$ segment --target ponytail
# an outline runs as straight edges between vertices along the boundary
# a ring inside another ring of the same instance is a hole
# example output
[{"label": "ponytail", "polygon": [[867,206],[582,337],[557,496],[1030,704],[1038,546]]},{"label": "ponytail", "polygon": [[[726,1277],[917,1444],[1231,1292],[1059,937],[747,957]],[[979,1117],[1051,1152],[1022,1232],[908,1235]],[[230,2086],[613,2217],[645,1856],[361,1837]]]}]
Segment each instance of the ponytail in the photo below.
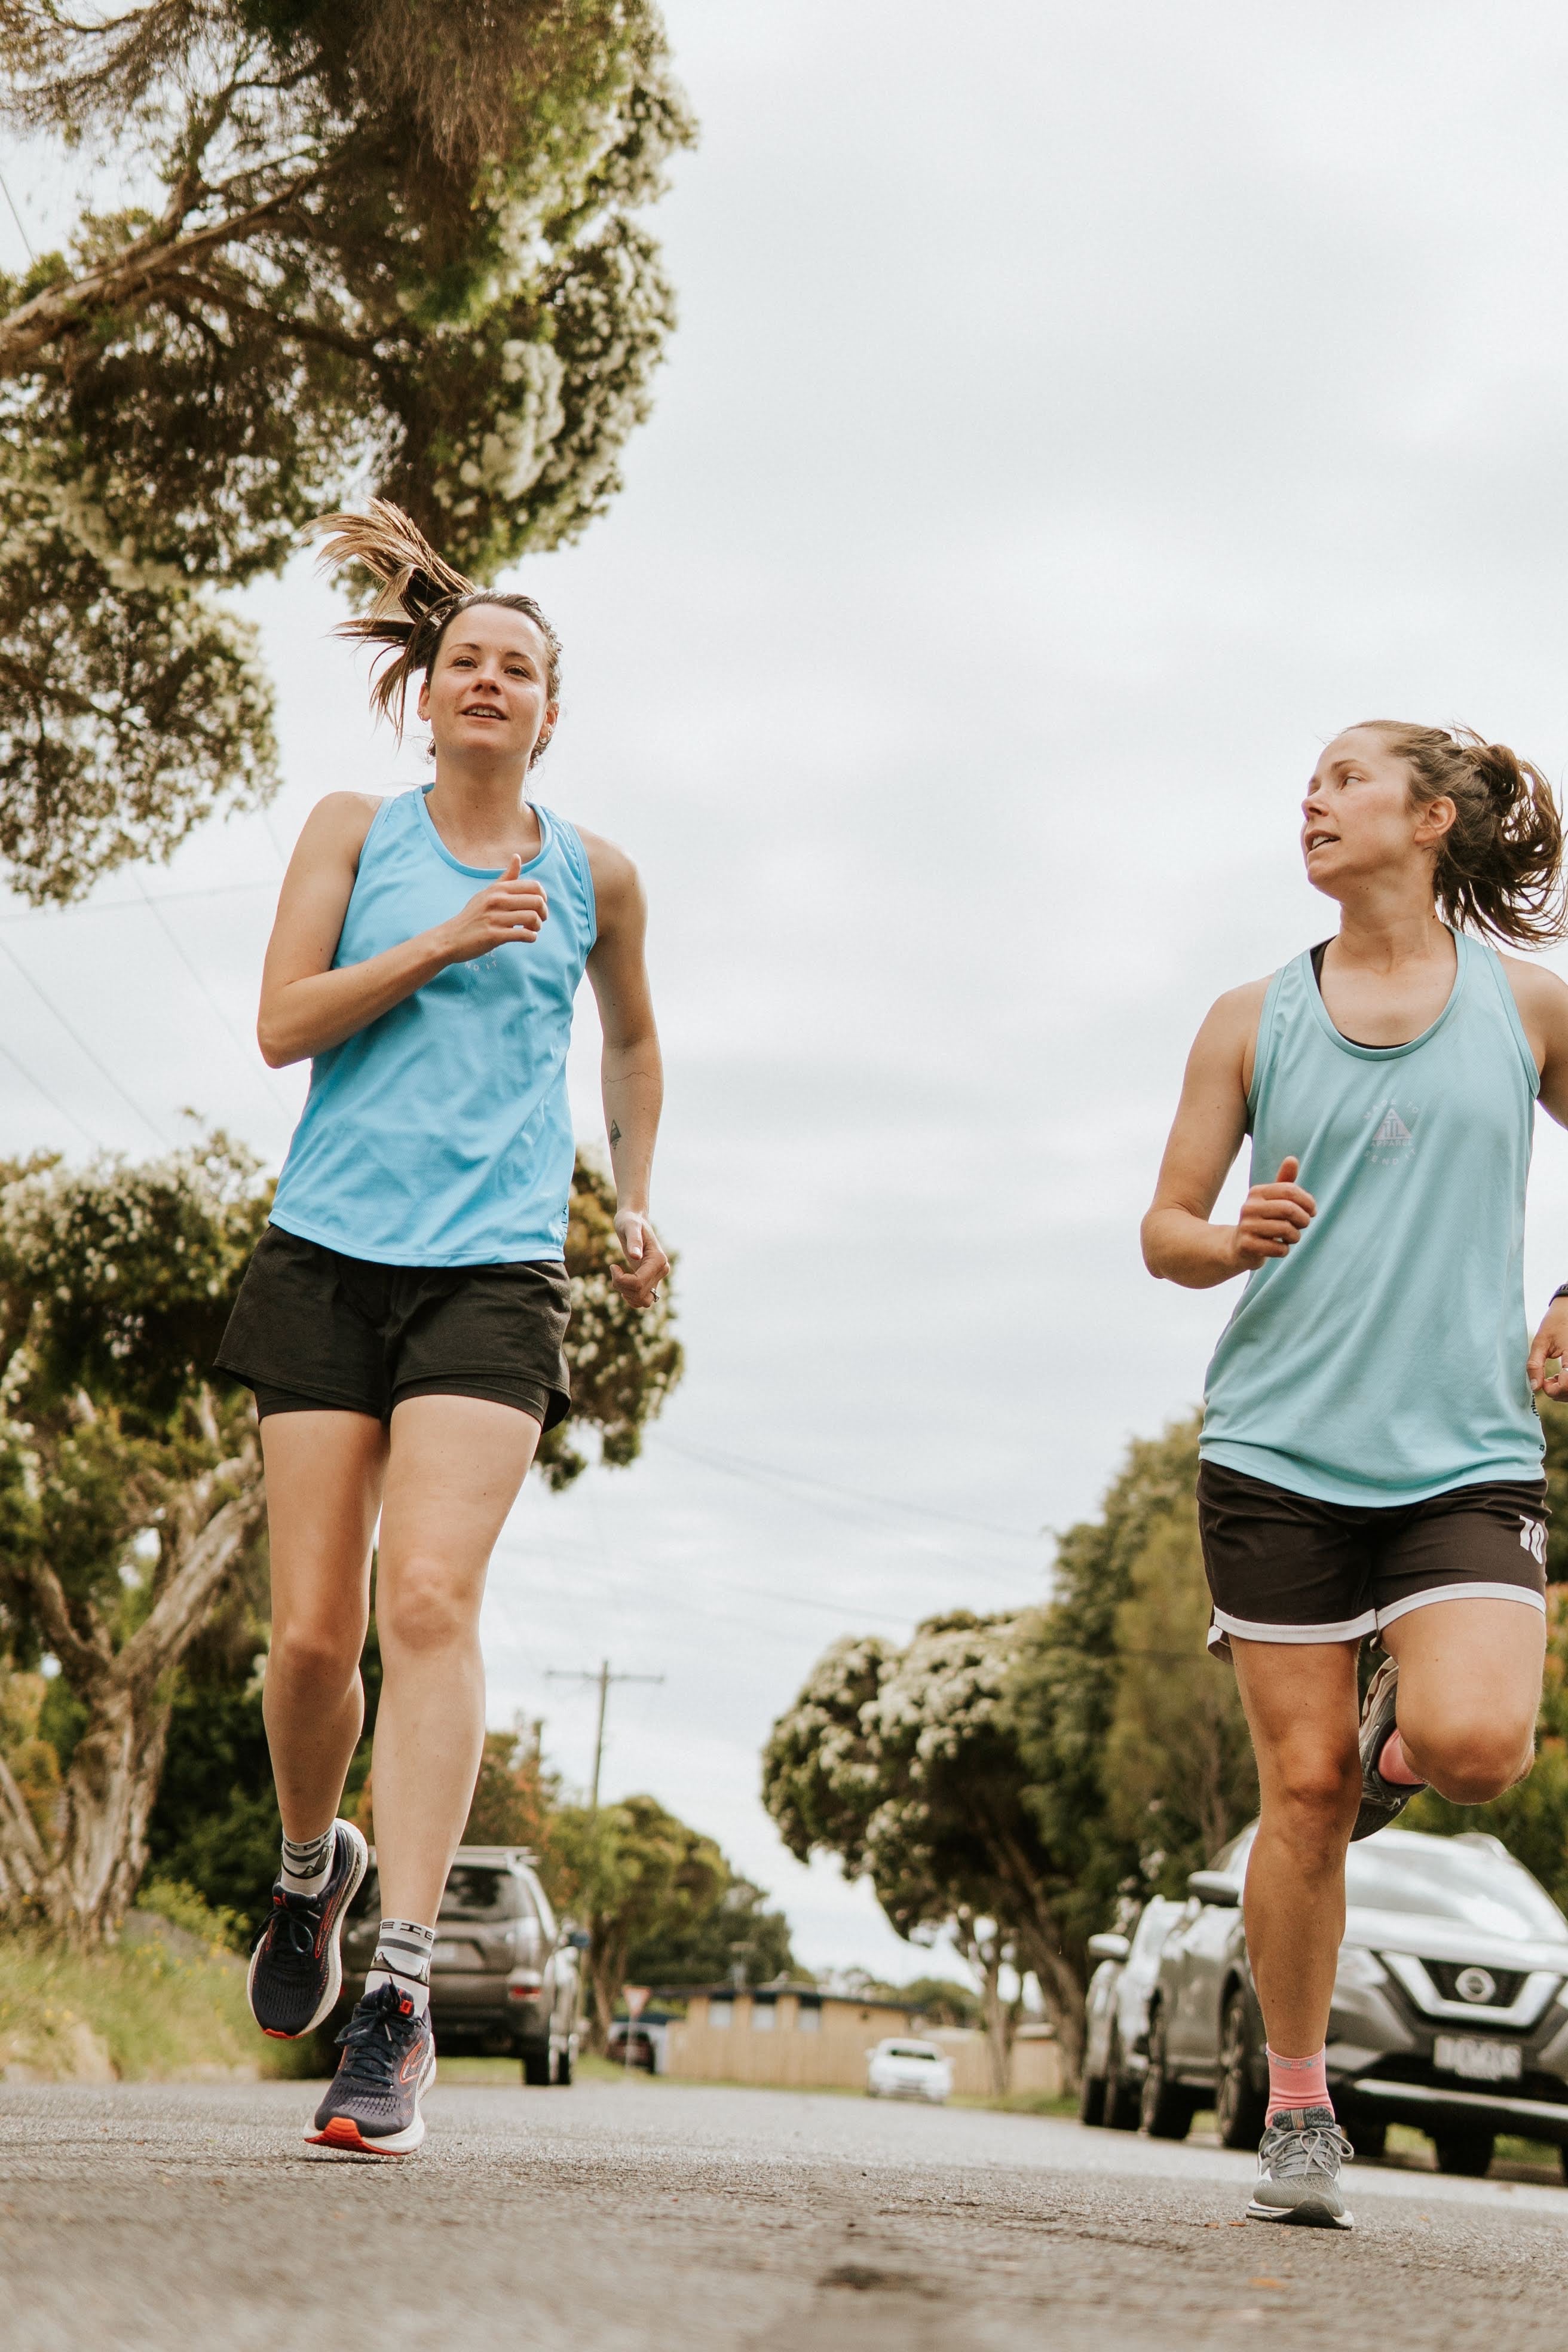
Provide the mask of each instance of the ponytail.
[{"label": "ponytail", "polygon": [[1472,730],[1432,728],[1391,721],[1363,722],[1381,734],[1408,766],[1412,801],[1421,807],[1445,796],[1455,803],[1456,817],[1437,851],[1434,880],[1436,905],[1444,921],[1520,947],[1539,948],[1563,937],[1568,927],[1563,866],[1563,823],[1552,791],[1542,772],[1504,745],[1488,742]]},{"label": "ponytail", "polygon": [[447,625],[459,612],[478,604],[494,604],[523,614],[542,634],[548,653],[547,701],[559,701],[562,647],[551,625],[534,600],[525,594],[488,590],[455,570],[436,551],[405,511],[389,501],[373,498],[364,515],[339,512],[321,517],[309,528],[309,535],[323,537],[322,567],[337,571],[357,563],[377,583],[377,592],[368,612],[340,624],[334,633],[353,642],[390,650],[395,657],[379,665],[370,693],[373,710],[390,720],[401,740],[410,682],[432,668]]}]

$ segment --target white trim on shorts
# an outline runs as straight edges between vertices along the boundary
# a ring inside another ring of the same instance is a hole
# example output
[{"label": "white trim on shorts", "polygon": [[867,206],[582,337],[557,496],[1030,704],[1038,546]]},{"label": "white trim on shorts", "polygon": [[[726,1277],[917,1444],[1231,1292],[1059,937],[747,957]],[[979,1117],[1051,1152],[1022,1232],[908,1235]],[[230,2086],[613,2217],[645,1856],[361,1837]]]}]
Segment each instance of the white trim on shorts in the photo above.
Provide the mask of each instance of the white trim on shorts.
[{"label": "white trim on shorts", "polygon": [[1413,1611],[1434,1603],[1470,1598],[1510,1600],[1531,1606],[1546,1615],[1544,1596],[1531,1589],[1507,1582],[1468,1581],[1428,1590],[1411,1595],[1376,1614],[1378,1631]]},{"label": "white trim on shorts", "polygon": [[1374,1611],[1368,1610],[1352,1619],[1334,1623],[1314,1624],[1269,1623],[1241,1619],[1214,1607],[1208,1638],[1208,1647],[1220,1648],[1222,1636],[1271,1643],[1304,1644],[1353,1641],[1375,1631],[1378,1622]]}]

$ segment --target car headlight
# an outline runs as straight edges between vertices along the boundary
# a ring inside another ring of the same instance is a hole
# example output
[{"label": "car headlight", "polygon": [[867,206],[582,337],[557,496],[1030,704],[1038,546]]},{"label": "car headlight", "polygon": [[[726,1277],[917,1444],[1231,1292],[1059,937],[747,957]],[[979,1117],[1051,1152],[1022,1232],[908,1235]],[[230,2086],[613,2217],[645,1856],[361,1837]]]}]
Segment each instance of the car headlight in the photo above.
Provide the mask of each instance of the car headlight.
[{"label": "car headlight", "polygon": [[1365,1948],[1344,1945],[1339,1953],[1336,1972],[1336,1986],[1349,1990],[1371,1990],[1388,1982],[1387,1972],[1375,1954]]}]

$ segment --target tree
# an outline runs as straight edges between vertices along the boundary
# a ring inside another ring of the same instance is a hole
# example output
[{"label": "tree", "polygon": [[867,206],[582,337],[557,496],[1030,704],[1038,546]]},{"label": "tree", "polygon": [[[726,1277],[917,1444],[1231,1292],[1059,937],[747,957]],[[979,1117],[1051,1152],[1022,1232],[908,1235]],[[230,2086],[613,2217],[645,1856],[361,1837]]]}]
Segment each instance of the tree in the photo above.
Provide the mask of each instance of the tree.
[{"label": "tree", "polygon": [[523,1846],[538,1852],[547,1841],[552,1812],[559,1799],[559,1782],[543,1764],[541,1748],[542,1725],[520,1719],[510,1731],[489,1731],[486,1735],[475,1790],[462,1840],[465,1844]]},{"label": "tree", "polygon": [[[51,1160],[12,1171],[0,1187],[0,1644],[24,1672],[47,1655],[60,1671],[36,1706],[11,1684],[0,1710],[0,1911],[32,1912],[86,1942],[114,1932],[149,1861],[250,1921],[266,1915],[279,1833],[260,1708],[267,1629],[262,1470],[248,1393],[205,1377],[271,1197],[251,1158],[217,1136],[144,1167],[104,1160],[75,1174]],[[608,1279],[615,1244],[605,1180],[584,1158],[575,1179],[568,1249],[575,1312],[565,1345],[575,1388],[571,1417],[541,1448],[542,1475],[560,1488],[585,1466],[574,1437],[592,1432],[612,1465],[636,1458],[641,1431],[681,1373],[669,1292],[645,1310],[629,1309]],[[373,1636],[366,1661],[367,1732],[349,1778],[351,1798],[363,1791],[379,1675]],[[509,1735],[506,1763],[490,1750],[481,1794],[499,1799],[493,1772],[522,1769]],[[53,1751],[56,1790],[37,1743]]]},{"label": "tree", "polygon": [[0,45],[14,120],[113,163],[126,188],[158,194],[78,219],[69,245],[0,284],[0,845],[18,888],[36,900],[68,899],[126,858],[166,855],[207,812],[264,801],[277,784],[269,695],[249,628],[220,602],[220,593],[281,568],[307,519],[369,488],[399,501],[462,571],[487,581],[526,551],[572,540],[616,493],[621,446],[649,407],[649,380],[673,321],[673,301],[638,212],[661,192],[666,159],[693,137],[654,0],[155,0],[78,17],[51,0],[0,0]]},{"label": "tree", "polygon": [[661,1920],[655,1930],[631,1945],[626,1963],[633,1981],[663,1986],[695,1986],[723,1981],[740,1969],[744,1982],[753,1986],[796,1976],[788,1921],[783,1912],[769,1908],[765,1891],[742,1876],[731,1874],[726,1863],[726,1880],[709,1906]]},{"label": "tree", "polygon": [[49,1829],[39,1828],[9,1765],[0,1757],[0,1906],[33,1911],[83,1942],[115,1928],[139,1882],[171,1714],[172,1675],[237,1570],[261,1539],[264,1509],[260,1458],[248,1402],[205,1381],[234,1288],[265,1219],[268,1192],[250,1156],[216,1136],[143,1168],[102,1160],[78,1173],[47,1160],[11,1171],[0,1194],[0,1616],[14,1661],[26,1668],[49,1653],[79,1715]]},{"label": "tree", "polygon": [[763,1756],[763,1799],[787,1847],[804,1861],[815,1850],[836,1853],[848,1875],[867,1874],[894,1929],[916,1941],[950,1933],[979,1977],[995,2069],[1003,2084],[1016,2011],[1001,1998],[1000,1978],[1007,1964],[1034,1972],[1071,2067],[1081,2045],[1083,1967],[1063,1941],[1059,1912],[1072,1887],[1026,1798],[1027,1780],[1005,1696],[1018,1635],[1018,1618],[956,1612],[924,1623],[901,1653],[869,1640],[846,1640],[825,1653],[792,1708],[777,1720]]},{"label": "tree", "polygon": [[554,1815],[542,1857],[547,1888],[557,1908],[578,1920],[592,1938],[586,1960],[591,2001],[590,2032],[595,2048],[604,2050],[633,1949],[679,1937],[719,1904],[732,1876],[717,1844],[675,1818],[651,1796],[638,1795],[600,1809],[567,1805]]}]

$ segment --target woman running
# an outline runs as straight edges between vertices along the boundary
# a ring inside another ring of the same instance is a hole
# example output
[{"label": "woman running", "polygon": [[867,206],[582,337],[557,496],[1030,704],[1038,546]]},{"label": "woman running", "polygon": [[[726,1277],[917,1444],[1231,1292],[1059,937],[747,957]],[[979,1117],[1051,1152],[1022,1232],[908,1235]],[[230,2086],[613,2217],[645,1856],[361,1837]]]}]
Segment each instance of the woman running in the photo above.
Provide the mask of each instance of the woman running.
[{"label": "woman running", "polygon": [[361,1832],[335,1815],[363,1720],[361,1673],[377,1518],[376,1615],[384,1675],[373,1759],[382,1921],[364,1994],[342,2036],[345,2053],[307,2138],[335,2147],[405,2155],[425,2136],[419,2100],[436,2073],[427,1993],[437,1908],[475,1787],[486,1718],[478,1625],[489,1558],[542,1437],[568,1412],[566,1231],[574,1150],[564,1075],[574,994],[586,970],[604,1026],[603,1093],[625,1265],[613,1278],[633,1307],[647,1305],[668,1269],[647,1213],[663,1078],[644,960],[645,899],[629,859],[530,798],[530,774],[558,723],[559,645],[531,598],[478,588],[443,563],[398,509],[376,500],[366,518],[328,517],[327,562],[363,566],[381,585],[375,605],[341,633],[391,652],[371,699],[400,729],[411,680],[432,736],[435,782],[386,798],[332,792],[313,809],[289,865],[266,961],[257,1034],[271,1067],[312,1057],[311,1083],[262,1240],[241,1287],[218,1363],[254,1391],[266,1463],[273,1623],[263,1703],[284,1835],[272,1914],[249,1966],[250,2005],[265,2032],[297,2038],[327,2016],[341,1991],[340,1931],[368,1861]]},{"label": "woman running", "polygon": [[[1559,1396],[1568,1385],[1547,1360],[1568,1355],[1568,1299],[1556,1293],[1531,1348],[1522,1290],[1523,1214],[1535,1099],[1568,1125],[1568,987],[1549,972],[1495,952],[1479,935],[1539,947],[1564,931],[1561,821],[1540,772],[1472,734],[1382,721],[1355,726],[1326,747],[1306,795],[1301,841],[1309,880],[1342,908],[1338,936],[1215,1003],[1198,1034],[1142,1241],[1150,1272],[1196,1289],[1250,1276],[1209,1367],[1197,1496],[1215,1647],[1232,1654],[1257,1756],[1262,1807],[1244,1892],[1248,1955],[1267,2034],[1270,2092],[1252,2217],[1350,2228],[1337,2174],[1350,2149],[1332,2116],[1324,2047],[1344,1911],[1346,1843],[1392,1821],[1423,1784],[1462,1804],[1491,1800],[1530,1771],[1544,1653],[1545,1484],[1534,1390]],[[1222,1184],[1247,1133],[1255,1179],[1235,1225],[1209,1222]],[[1387,1653],[1357,1718],[1357,1649],[1369,1635]]]}]

